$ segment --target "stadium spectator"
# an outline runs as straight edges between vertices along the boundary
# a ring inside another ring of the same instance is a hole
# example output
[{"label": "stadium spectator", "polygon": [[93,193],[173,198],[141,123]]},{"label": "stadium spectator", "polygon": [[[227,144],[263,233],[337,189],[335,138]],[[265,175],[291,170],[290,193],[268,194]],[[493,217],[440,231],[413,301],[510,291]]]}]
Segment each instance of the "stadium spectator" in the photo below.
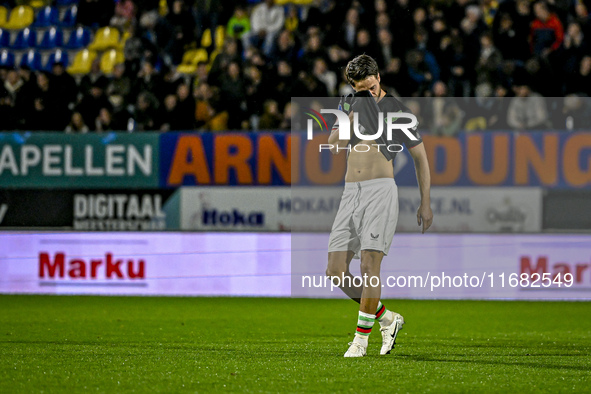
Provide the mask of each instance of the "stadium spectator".
[{"label": "stadium spectator", "polygon": [[42,131],[61,130],[66,126],[63,123],[63,114],[59,100],[56,100],[57,94],[56,87],[51,84],[49,73],[43,71],[36,74],[37,88],[33,96],[32,107],[26,110],[25,127],[30,130],[38,130]]},{"label": "stadium spectator", "polygon": [[332,71],[328,69],[326,61],[322,58],[316,58],[314,61],[313,71],[313,75],[325,85],[328,93],[330,96],[334,96],[336,94],[337,80],[337,75]]},{"label": "stadium spectator", "polygon": [[294,64],[296,60],[297,56],[295,41],[292,33],[286,30],[282,30],[279,34],[273,49],[269,55],[271,61],[276,64],[280,61],[285,61],[290,64]]},{"label": "stadium spectator", "polygon": [[155,100],[158,101],[156,97],[162,97],[163,90],[163,80],[160,74],[156,70],[154,66],[151,62],[145,61],[143,63],[132,88],[132,95],[137,97],[141,92],[148,92],[154,95]]},{"label": "stadium spectator", "polygon": [[497,74],[503,60],[501,54],[494,45],[491,33],[484,33],[480,39],[480,55],[476,66],[477,84],[481,84],[485,83],[492,84],[497,78]]},{"label": "stadium spectator", "polygon": [[510,127],[517,130],[527,130],[544,129],[550,126],[548,112],[545,99],[538,93],[532,91],[529,84],[529,79],[524,72],[520,72],[516,75],[513,89],[516,97],[511,99],[507,110],[507,122]]},{"label": "stadium spectator", "polygon": [[215,58],[213,62],[209,73],[208,82],[213,85],[220,86],[221,78],[227,71],[228,65],[233,62],[241,65],[242,59],[238,51],[238,45],[236,40],[229,38],[227,38],[224,43],[222,50]]},{"label": "stadium spectator", "polygon": [[[177,95],[169,94],[164,98],[162,107],[161,108],[160,119],[160,123],[159,130],[164,132],[174,130],[183,130],[183,128],[177,123],[179,119],[179,115],[177,107]],[[193,118],[194,118],[194,114],[191,114]]]},{"label": "stadium spectator", "polygon": [[82,115],[78,112],[73,112],[69,123],[66,127],[64,131],[67,133],[81,133],[81,134],[89,132],[89,127],[85,124]]},{"label": "stadium spectator", "polygon": [[235,8],[234,13],[228,22],[226,29],[226,35],[231,38],[236,39],[241,39],[243,35],[247,34],[250,30],[250,19],[246,10],[243,6],[239,5]]},{"label": "stadium spectator", "polygon": [[99,114],[101,108],[110,108],[110,103],[104,92],[105,85],[102,81],[98,80],[93,83],[88,92],[89,93],[84,94],[76,109],[82,116],[85,124],[94,129],[95,121]]},{"label": "stadium spectator", "polygon": [[[90,72],[84,75],[80,81],[79,90],[82,96],[88,95],[92,87],[96,85],[99,85],[104,88],[108,84],[108,80],[106,76],[104,76],[100,68],[100,61],[97,57],[92,63],[91,67]],[[92,119],[94,123],[95,115]]]},{"label": "stadium spectator", "polygon": [[87,26],[107,26],[114,12],[114,7],[113,2],[102,0],[80,0],[78,4],[77,19],[76,18],[77,23]]},{"label": "stadium spectator", "polygon": [[157,129],[158,121],[158,101],[154,95],[147,91],[143,91],[138,95],[134,111],[135,131],[148,131]]},{"label": "stadium spectator", "polygon": [[274,84],[273,94],[273,98],[278,104],[280,108],[284,108],[286,104],[290,102],[292,96],[293,86],[293,71],[290,63],[283,60],[277,63],[276,71],[276,76]]},{"label": "stadium spectator", "polygon": [[178,64],[181,62],[185,48],[195,40],[195,21],[188,8],[183,0],[174,0],[172,3],[172,8],[166,17],[166,21],[170,30],[170,38],[164,49],[165,53],[171,58],[173,64]]},{"label": "stadium spectator", "polygon": [[563,26],[556,14],[550,11],[547,4],[543,1],[539,1],[534,4],[534,10],[535,18],[531,25],[530,40],[531,50],[534,55],[546,57],[561,47],[564,37],[564,31]]},{"label": "stadium spectator", "polygon": [[566,89],[565,87],[566,94],[578,94],[586,96],[591,98],[591,56],[586,56],[581,59],[579,65],[578,70],[574,73],[567,76],[566,83]]},{"label": "stadium spectator", "polygon": [[52,65],[52,79],[56,86],[59,86],[60,92],[60,101],[64,101],[65,106],[68,107],[72,106],[76,103],[78,94],[78,87],[75,80],[71,75],[66,72],[65,66],[63,62],[57,62]]},{"label": "stadium spectator", "polygon": [[137,9],[136,5],[133,0],[118,0],[115,5],[114,14],[110,21],[110,25],[118,28],[123,29],[130,25],[134,19],[136,15]]},{"label": "stadium spectator", "polygon": [[[242,122],[245,118],[243,104],[247,97],[246,92],[245,84],[241,74],[242,72],[238,62],[229,62],[227,69],[227,73],[222,76],[220,85],[224,108],[228,113],[229,117],[228,122],[228,127],[232,130],[237,130],[242,128]],[[253,114],[253,112],[249,112],[249,114]],[[252,99],[250,96],[248,100]]]},{"label": "stadium spectator", "polygon": [[286,16],[285,15],[284,29],[291,33],[295,33],[298,31],[299,25],[299,21],[298,12],[297,8],[293,5],[289,5],[288,8]]},{"label": "stadium spectator", "polygon": [[273,100],[266,100],[263,105],[264,108],[263,113],[260,118],[259,125],[259,130],[272,130],[277,129],[280,127],[282,120],[281,113],[280,115],[277,103]]},{"label": "stadium spectator", "polygon": [[118,130],[122,130],[119,128],[115,125],[113,120],[113,116],[110,109],[106,107],[104,107],[99,110],[99,114],[95,120],[95,131],[100,132]]},{"label": "stadium spectator", "polygon": [[125,70],[126,69],[125,65],[121,63],[114,66],[113,74],[107,85],[106,94],[110,102],[117,107],[127,107],[132,86],[130,78],[126,75]]},{"label": "stadium spectator", "polygon": [[284,12],[282,7],[275,4],[275,0],[266,0],[255,6],[251,14],[251,31],[243,36],[243,44],[245,47],[254,46],[258,48],[262,48],[265,54],[270,54],[275,38],[284,26]]},{"label": "stadium spectator", "polygon": [[325,56],[326,51],[322,44],[322,38],[320,33],[313,33],[308,36],[305,46],[300,53],[299,56],[300,69],[309,72],[313,71],[314,64],[314,60],[319,57],[321,58]]},{"label": "stadium spectator", "polygon": [[345,21],[343,23],[341,30],[343,34],[341,39],[338,45],[349,51],[354,50],[356,43],[357,37],[357,33],[360,28],[359,21],[359,11],[355,8],[350,8],[347,12]]},{"label": "stadium spectator", "polygon": [[566,34],[563,42],[564,54],[563,52],[564,60],[564,64],[563,69],[566,74],[571,74],[575,71],[581,60],[586,54],[590,53],[591,49],[586,41],[580,25],[578,22],[573,22],[568,25]]},{"label": "stadium spectator", "polygon": [[189,86],[184,83],[180,83],[177,88],[176,95],[177,102],[176,106],[178,119],[174,122],[175,130],[193,130],[195,123],[195,111],[196,105],[195,98],[191,94]]},{"label": "stadium spectator", "polygon": [[11,108],[17,101],[17,97],[20,91],[24,84],[23,80],[18,73],[16,69],[9,69],[6,74],[3,88],[3,98],[5,98],[5,102],[9,104]]}]

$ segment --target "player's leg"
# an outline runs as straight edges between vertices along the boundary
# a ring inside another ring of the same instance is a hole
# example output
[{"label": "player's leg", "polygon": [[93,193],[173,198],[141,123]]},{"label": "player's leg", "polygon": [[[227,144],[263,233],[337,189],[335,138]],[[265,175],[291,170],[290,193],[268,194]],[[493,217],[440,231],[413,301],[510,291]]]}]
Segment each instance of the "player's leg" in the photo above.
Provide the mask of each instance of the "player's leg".
[{"label": "player's leg", "polygon": [[367,250],[361,250],[361,263],[360,267],[363,280],[363,285],[361,297],[356,331],[354,339],[350,346],[349,350],[345,353],[345,357],[360,357],[366,354],[366,350],[368,345],[368,338],[370,334],[376,318],[375,312],[377,309],[381,293],[380,270],[383,253],[379,251]]},{"label": "player's leg", "polygon": [[361,299],[362,287],[358,286],[354,286],[353,276],[349,269],[351,261],[355,254],[353,251],[334,251],[328,253],[328,263],[326,273],[327,276],[333,278],[333,283],[338,286],[346,295],[356,302],[359,303]]},{"label": "player's leg", "polygon": [[[366,261],[370,262],[378,258],[381,263],[384,256],[388,254],[395,232],[398,215],[398,207],[397,188],[393,180],[384,180],[371,186],[368,194],[373,198],[365,212],[367,220],[366,230],[362,236],[361,244],[362,262],[365,254]],[[398,313],[387,310],[383,304],[378,301],[376,311],[376,319],[379,323],[382,336],[382,345],[380,355],[389,354],[394,347],[396,338],[404,323],[403,317]],[[381,284],[377,290],[381,292]],[[371,253],[372,249],[378,251]],[[372,294],[373,298],[377,294]],[[370,303],[373,308],[374,303]]]}]

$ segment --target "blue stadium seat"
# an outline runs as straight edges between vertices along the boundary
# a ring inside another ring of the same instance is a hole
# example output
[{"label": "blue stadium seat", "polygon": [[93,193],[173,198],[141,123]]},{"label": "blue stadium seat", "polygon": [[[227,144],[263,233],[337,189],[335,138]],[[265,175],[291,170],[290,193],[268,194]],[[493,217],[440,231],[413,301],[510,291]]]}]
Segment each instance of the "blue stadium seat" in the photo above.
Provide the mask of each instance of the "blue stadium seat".
[{"label": "blue stadium seat", "polygon": [[19,31],[14,42],[12,43],[11,48],[16,50],[20,50],[24,49],[33,48],[36,46],[36,31],[29,28],[24,29]]},{"label": "blue stadium seat", "polygon": [[43,28],[55,25],[59,22],[59,11],[55,8],[50,6],[46,6],[41,9],[38,13],[32,26],[35,27],[39,27]]},{"label": "blue stadium seat", "polygon": [[0,48],[6,48],[10,46],[10,38],[11,36],[10,31],[4,29],[0,29]]},{"label": "blue stadium seat", "polygon": [[51,53],[49,57],[45,66],[46,71],[51,71],[52,66],[57,62],[61,62],[64,66],[66,68],[68,67],[69,63],[68,53],[59,49],[52,53]]},{"label": "blue stadium seat", "polygon": [[64,46],[63,45],[63,32],[60,28],[53,27],[44,32],[41,42],[36,46],[40,49],[52,49]]},{"label": "blue stadium seat", "polygon": [[77,0],[57,0],[56,3],[57,6],[68,6],[70,5],[77,4],[80,2]]},{"label": "blue stadium seat", "polygon": [[77,18],[78,6],[74,5],[69,8],[68,8],[64,14],[63,18],[60,22],[61,26],[63,27],[67,27],[72,28],[75,26]]},{"label": "blue stadium seat", "polygon": [[78,27],[76,30],[72,31],[68,40],[64,47],[68,49],[80,49],[86,47],[90,43],[91,39],[91,33],[89,29],[85,27]]},{"label": "blue stadium seat", "polygon": [[42,59],[41,55],[37,50],[31,49],[22,57],[20,63],[20,67],[27,66],[33,71],[37,71],[42,69]]},{"label": "blue stadium seat", "polygon": [[15,58],[14,54],[5,49],[5,50],[0,51],[0,67],[7,67],[11,68],[14,67],[15,63]]}]

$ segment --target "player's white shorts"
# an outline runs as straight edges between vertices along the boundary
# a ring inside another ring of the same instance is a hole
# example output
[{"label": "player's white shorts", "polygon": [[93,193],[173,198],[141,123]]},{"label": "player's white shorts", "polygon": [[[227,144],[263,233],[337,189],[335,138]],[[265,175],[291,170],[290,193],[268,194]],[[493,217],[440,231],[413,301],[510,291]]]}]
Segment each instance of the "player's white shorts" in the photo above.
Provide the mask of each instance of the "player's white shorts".
[{"label": "player's white shorts", "polygon": [[360,250],[373,250],[382,251],[386,256],[390,248],[396,227],[399,214],[397,186],[393,178],[380,178],[377,179],[359,182],[347,182],[343,193],[339,207],[330,235],[328,252],[353,250],[356,259],[360,258]]}]

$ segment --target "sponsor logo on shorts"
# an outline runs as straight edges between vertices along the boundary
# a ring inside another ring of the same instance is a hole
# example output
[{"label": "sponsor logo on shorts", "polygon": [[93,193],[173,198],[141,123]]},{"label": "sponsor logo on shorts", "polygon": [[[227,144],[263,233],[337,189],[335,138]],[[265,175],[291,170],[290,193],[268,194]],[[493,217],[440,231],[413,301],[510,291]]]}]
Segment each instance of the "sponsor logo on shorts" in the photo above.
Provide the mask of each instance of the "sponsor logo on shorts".
[{"label": "sponsor logo on shorts", "polygon": [[377,240],[379,236],[379,234],[375,235],[372,234],[374,233],[370,233],[371,239],[373,240]]}]

